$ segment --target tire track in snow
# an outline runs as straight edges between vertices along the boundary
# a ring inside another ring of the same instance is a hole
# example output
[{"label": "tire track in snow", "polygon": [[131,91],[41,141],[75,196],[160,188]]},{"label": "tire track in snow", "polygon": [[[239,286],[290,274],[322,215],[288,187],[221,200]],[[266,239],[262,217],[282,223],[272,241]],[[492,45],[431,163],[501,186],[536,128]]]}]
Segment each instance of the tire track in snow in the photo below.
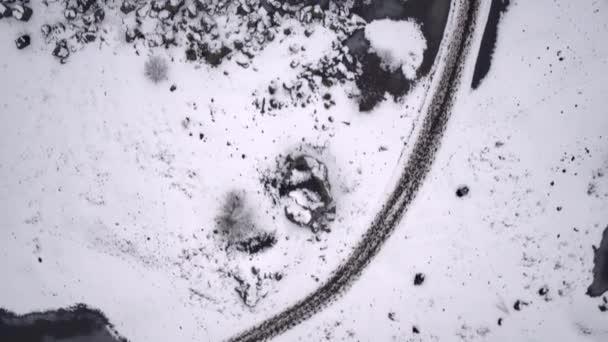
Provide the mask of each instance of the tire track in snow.
[{"label": "tire track in snow", "polygon": [[[389,196],[384,205],[347,260],[334,271],[329,279],[315,291],[293,305],[253,327],[229,339],[232,342],[242,342],[265,341],[283,333],[319,312],[334,301],[355,282],[395,229],[403,214],[411,203],[430,168],[440,144],[460,81],[464,63],[476,24],[480,0],[453,0],[451,6],[455,20],[450,20],[453,27],[446,27],[444,32],[449,32],[450,37],[443,50],[444,66],[437,76],[439,81],[427,107],[425,116],[416,141],[395,189]],[[444,33],[444,39],[449,36]]]}]

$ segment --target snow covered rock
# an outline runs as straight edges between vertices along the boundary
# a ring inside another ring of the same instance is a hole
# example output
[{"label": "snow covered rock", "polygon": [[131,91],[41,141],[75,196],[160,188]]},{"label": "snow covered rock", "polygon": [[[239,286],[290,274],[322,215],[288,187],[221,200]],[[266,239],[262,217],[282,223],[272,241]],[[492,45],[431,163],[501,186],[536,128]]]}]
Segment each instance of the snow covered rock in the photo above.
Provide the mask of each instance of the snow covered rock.
[{"label": "snow covered rock", "polygon": [[316,159],[308,155],[301,155],[296,157],[288,156],[285,167],[286,171],[279,187],[279,195],[284,199],[285,205],[285,215],[291,221],[299,225],[308,227],[315,231],[326,229],[327,223],[333,221],[333,217],[335,213],[335,207],[332,199],[327,167],[322,163]]},{"label": "snow covered rock", "polygon": [[13,17],[18,20],[26,22],[30,19],[33,13],[32,9],[28,7],[23,5],[17,4],[12,7],[12,11],[11,12]]},{"label": "snow covered rock", "polygon": [[52,54],[56,57],[60,59],[61,63],[65,63],[70,54],[70,52],[67,46],[66,40],[62,40],[57,42]]},{"label": "snow covered rock", "polygon": [[374,52],[381,58],[383,67],[390,71],[394,71],[400,68],[407,79],[412,80],[416,78],[416,72],[422,63],[424,51],[426,50],[426,41],[423,35],[420,25],[410,20],[399,20],[383,19],[371,22],[365,28],[365,37],[370,43],[370,49]]},{"label": "snow covered rock", "polygon": [[11,8],[6,5],[2,3],[0,3],[0,19],[10,17],[12,13]]}]

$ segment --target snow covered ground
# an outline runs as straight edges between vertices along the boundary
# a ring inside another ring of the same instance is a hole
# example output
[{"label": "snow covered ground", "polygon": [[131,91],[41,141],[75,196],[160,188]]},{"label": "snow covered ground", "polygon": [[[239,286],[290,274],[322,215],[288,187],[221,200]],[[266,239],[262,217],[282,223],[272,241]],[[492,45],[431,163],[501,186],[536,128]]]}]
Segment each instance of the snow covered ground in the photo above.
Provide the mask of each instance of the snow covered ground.
[{"label": "snow covered ground", "polygon": [[[331,54],[339,33],[317,22],[307,26],[287,19],[277,27],[278,36],[250,58],[239,51],[216,67],[188,61],[183,49],[150,49],[125,42],[124,21],[108,12],[100,29],[104,38],[73,52],[63,65],[49,53],[55,47],[44,42],[40,27],[66,15],[55,7],[32,1],[34,15],[28,23],[0,19],[0,118],[3,124],[0,143],[0,266],[4,281],[0,282],[0,307],[19,313],[59,308],[83,302],[104,312],[121,335],[132,341],[213,341],[225,339],[269,316],[313,291],[346,257],[379,208],[423,105],[429,80],[422,76],[404,97],[395,101],[389,96],[368,113],[360,113],[353,80],[304,94],[311,97],[304,108],[281,83],[291,84],[306,67]],[[543,1],[513,1],[501,19],[491,71],[475,92],[467,87],[480,38],[476,36],[463,81],[440,151],[426,182],[397,230],[351,290],[324,311],[281,336],[277,340],[445,341],[572,340],[605,341],[608,337],[608,314],[597,309],[604,300],[584,295],[592,280],[593,250],[608,222],[608,155],[605,76],[608,71],[608,47],[601,43],[608,32],[608,4],[598,1],[563,2]],[[289,154],[309,154],[326,164],[337,215],[326,233],[299,226],[287,220],[281,200],[264,185]],[[218,219],[229,191],[240,191],[254,229],[274,234],[277,242],[272,248],[252,255],[228,248],[218,227]],[[426,44],[419,32],[411,31],[412,51],[396,49],[408,78],[412,78]],[[143,67],[150,54],[168,60],[168,79],[155,84],[146,78]],[[271,111],[268,89],[278,83],[276,99],[285,106]],[[27,32],[32,44],[23,50],[16,49],[14,39]],[[465,197],[456,197],[456,188],[465,185],[471,190]],[[415,274],[424,274],[424,283],[414,286]]]}]

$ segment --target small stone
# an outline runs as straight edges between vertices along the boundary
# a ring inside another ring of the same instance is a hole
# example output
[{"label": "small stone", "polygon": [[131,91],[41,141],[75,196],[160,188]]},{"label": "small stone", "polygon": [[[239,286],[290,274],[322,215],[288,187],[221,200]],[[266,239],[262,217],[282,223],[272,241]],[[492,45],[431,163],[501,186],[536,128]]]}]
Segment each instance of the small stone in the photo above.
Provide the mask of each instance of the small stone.
[{"label": "small stone", "polygon": [[172,86],[171,84],[170,91],[173,92],[177,89],[177,87],[174,83]]},{"label": "small stone", "polygon": [[98,23],[102,22],[105,18],[105,12],[102,8],[98,8],[94,13],[95,22]]},{"label": "small stone", "polygon": [[48,37],[52,30],[50,25],[46,24],[44,24],[43,26],[42,24],[41,30],[42,34],[45,38]]},{"label": "small stone", "polygon": [[31,17],[33,13],[32,9],[26,6],[20,5],[14,5],[12,9],[11,13],[14,18],[21,21],[28,22]]},{"label": "small stone", "polygon": [[61,63],[65,63],[66,59],[69,57],[70,53],[68,48],[67,47],[67,43],[63,40],[58,42],[57,42],[55,47],[52,53],[53,55],[54,56],[60,59]]},{"label": "small stone", "polygon": [[20,50],[25,48],[25,47],[29,46],[31,41],[30,36],[26,34],[27,35],[23,35],[16,39],[15,44],[16,42],[16,47]]},{"label": "small stone", "polygon": [[124,1],[123,1],[121,6],[120,9],[124,14],[128,14],[136,9],[136,8],[135,4],[131,1],[130,0],[126,0]]},{"label": "small stone", "polygon": [[12,13],[12,12],[11,8],[6,5],[2,3],[0,3],[0,19],[5,18],[11,17]]},{"label": "small stone", "polygon": [[417,326],[413,326],[412,328],[412,332],[415,334],[419,334],[420,332],[419,328]]},{"label": "small stone", "polygon": [[69,8],[64,11],[64,17],[68,20],[70,21],[76,19],[77,14],[76,10],[72,8]]},{"label": "small stone", "polygon": [[523,306],[527,306],[528,304],[529,303],[519,300],[518,300],[514,303],[513,307],[516,311],[520,311]]},{"label": "small stone", "polygon": [[464,197],[464,196],[468,195],[469,191],[470,191],[468,186],[462,186],[458,188],[456,192],[456,196],[460,198]]},{"label": "small stone", "polygon": [[414,280],[414,284],[415,286],[419,286],[422,285],[425,279],[425,275],[422,273],[417,273],[415,276]]}]

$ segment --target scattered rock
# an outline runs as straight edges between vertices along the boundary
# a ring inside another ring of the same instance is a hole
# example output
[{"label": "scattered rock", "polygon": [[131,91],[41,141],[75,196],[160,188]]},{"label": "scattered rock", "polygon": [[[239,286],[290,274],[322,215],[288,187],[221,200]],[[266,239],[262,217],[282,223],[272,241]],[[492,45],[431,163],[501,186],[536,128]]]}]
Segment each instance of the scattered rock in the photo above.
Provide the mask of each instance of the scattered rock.
[{"label": "scattered rock", "polygon": [[529,305],[529,303],[524,301],[518,300],[516,300],[516,301],[513,306],[513,307],[516,311],[520,311],[523,306],[525,306]]},{"label": "scattered rock", "polygon": [[21,36],[15,40],[16,47],[20,50],[25,48],[30,45],[31,39],[29,35],[26,34]]},{"label": "scattered rock", "polygon": [[249,254],[255,254],[264,250],[268,249],[272,247],[276,244],[277,240],[274,234],[265,232],[260,232],[260,233],[251,237],[245,239],[241,241],[236,242],[236,249],[242,252],[245,252]]},{"label": "scattered rock", "polygon": [[422,285],[425,280],[425,275],[422,273],[417,273],[414,278],[414,284],[415,286],[419,286]]},{"label": "scattered rock", "polygon": [[70,52],[67,46],[67,42],[65,40],[61,40],[57,42],[52,54],[59,59],[62,64],[66,62],[70,54]]},{"label": "scattered rock", "polygon": [[13,6],[11,12],[12,17],[18,20],[25,22],[29,21],[33,13],[33,10],[29,7],[24,5],[18,4],[14,5]]},{"label": "scattered rock", "polygon": [[8,18],[11,17],[12,12],[10,7],[7,6],[9,5],[6,5],[0,2],[0,19],[4,18]]},{"label": "scattered rock", "polygon": [[460,198],[461,198],[468,195],[469,191],[470,191],[468,186],[460,186],[456,191],[456,196]]}]

